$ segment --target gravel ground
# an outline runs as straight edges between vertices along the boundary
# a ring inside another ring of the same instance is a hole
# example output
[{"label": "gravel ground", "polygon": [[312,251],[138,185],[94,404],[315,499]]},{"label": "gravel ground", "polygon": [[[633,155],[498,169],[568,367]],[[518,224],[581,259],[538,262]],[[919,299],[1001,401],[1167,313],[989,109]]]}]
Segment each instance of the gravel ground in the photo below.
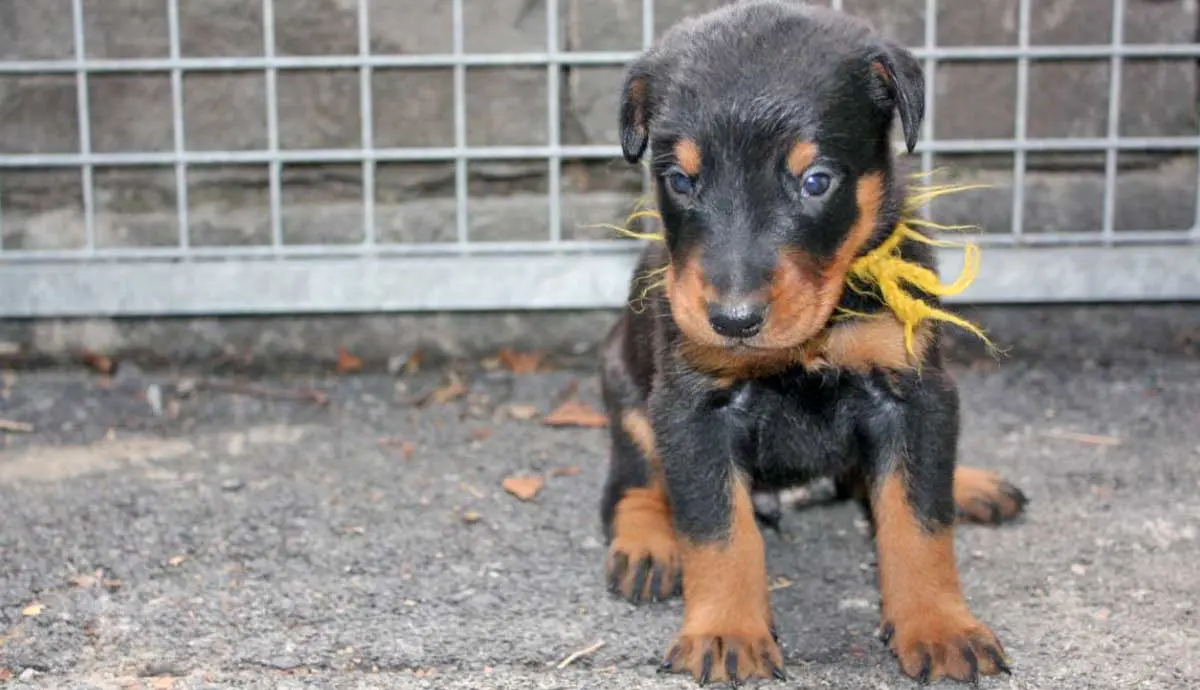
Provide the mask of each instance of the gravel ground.
[{"label": "gravel ground", "polygon": [[[581,400],[597,404],[596,382],[590,371],[567,368],[529,374],[471,369],[461,372],[468,392],[450,401],[412,401],[447,383],[446,372],[299,377],[275,374],[254,383],[269,390],[320,389],[328,402],[208,388],[200,377],[121,366],[112,378],[81,369],[7,373],[0,382],[0,418],[32,424],[32,433],[0,434],[0,673],[8,687],[105,688],[690,688],[691,682],[656,675],[653,668],[680,619],[678,602],[635,608],[604,592],[597,504],[606,455],[604,430],[541,424],[577,383]],[[1000,634],[1014,662],[1014,676],[982,680],[986,688],[1200,688],[1200,359],[1196,357],[1197,309],[1118,313],[1109,338],[1068,336],[1069,318],[1035,320],[1006,333],[1020,344],[1005,360],[965,360],[955,366],[964,404],[963,461],[1002,471],[1032,498],[1027,518],[1008,527],[965,527],[957,534],[962,578],[974,610]],[[871,633],[877,621],[872,549],[853,505],[816,503],[787,513],[782,537],[768,534],[769,568],[791,681],[763,688],[912,688]],[[541,476],[545,485],[532,501],[520,501],[500,486],[507,477]],[[565,657],[604,644],[559,669]]]}]

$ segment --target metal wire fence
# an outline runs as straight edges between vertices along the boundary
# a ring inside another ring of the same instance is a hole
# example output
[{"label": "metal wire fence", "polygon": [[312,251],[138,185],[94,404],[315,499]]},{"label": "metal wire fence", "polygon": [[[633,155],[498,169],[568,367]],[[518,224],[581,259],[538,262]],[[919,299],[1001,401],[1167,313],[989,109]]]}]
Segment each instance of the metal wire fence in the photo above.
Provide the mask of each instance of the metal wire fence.
[{"label": "metal wire fence", "polygon": [[[70,0],[73,55],[58,59],[0,58],[0,78],[65,76],[73,79],[78,151],[0,153],[0,316],[153,315],[327,311],[521,309],[611,307],[622,303],[636,245],[624,239],[564,236],[564,164],[616,163],[621,153],[616,143],[564,143],[563,70],[599,67],[619,68],[636,56],[636,50],[594,51],[563,49],[562,0],[545,0],[545,50],[536,52],[469,52],[464,42],[464,0],[451,0],[452,50],[448,53],[380,53],[372,48],[371,1],[356,1],[357,53],[329,55],[281,55],[277,49],[275,1],[262,0],[262,50],[257,56],[187,56],[182,48],[179,0],[166,0],[167,56],[118,58],[89,56],[84,0]],[[1126,155],[1176,156],[1193,162],[1200,156],[1200,130],[1185,135],[1131,134],[1122,129],[1123,69],[1130,60],[1200,61],[1200,43],[1134,43],[1126,41],[1127,0],[1111,0],[1111,40],[1104,44],[1040,45],[1031,40],[1033,0],[1018,0],[1016,45],[940,45],[938,0],[924,0],[924,44],[911,46],[924,64],[927,82],[925,130],[914,165],[926,173],[953,156],[1005,155],[1012,158],[1005,183],[1011,194],[1004,227],[993,227],[976,239],[985,244],[984,274],[964,299],[980,302],[1200,298],[1200,172],[1190,174],[1191,225],[1166,229],[1118,222],[1120,158]],[[360,121],[358,146],[293,148],[281,144],[280,78],[290,72],[357,70]],[[495,67],[545,69],[545,142],[533,145],[478,145],[469,136],[468,70]],[[184,78],[201,74],[252,74],[264,77],[265,147],[216,151],[189,146]],[[126,74],[167,76],[170,83],[170,146],[164,150],[100,151],[93,144],[92,84],[97,78]],[[157,167],[173,171],[173,240],[146,246],[107,246],[98,233],[97,171]],[[448,70],[452,81],[452,144],[420,146],[377,146],[378,112],[373,103],[376,76],[383,71]],[[285,233],[285,167],[302,165],[352,165],[359,168],[360,229],[353,241],[292,243]],[[378,173],[381,165],[432,163],[453,166],[453,231],[449,241],[384,241],[380,232]],[[1108,65],[1107,108],[1103,136],[1035,137],[1030,134],[1031,65],[1084,61]],[[506,161],[542,161],[546,234],[541,239],[475,238],[471,220],[471,165]],[[259,243],[195,243],[190,189],[193,172],[214,166],[266,168],[266,239]],[[938,138],[939,69],[954,63],[1016,64],[1012,136]],[[82,236],[74,247],[11,246],[15,232],[6,232],[7,177],[30,170],[78,171]],[[1030,225],[1027,209],[1031,158],[1076,155],[1100,156],[1098,226],[1066,232]],[[654,0],[641,1],[641,47],[651,45],[657,29]],[[943,258],[945,271],[957,271],[955,255]],[[620,222],[620,218],[600,217],[593,222]]]}]

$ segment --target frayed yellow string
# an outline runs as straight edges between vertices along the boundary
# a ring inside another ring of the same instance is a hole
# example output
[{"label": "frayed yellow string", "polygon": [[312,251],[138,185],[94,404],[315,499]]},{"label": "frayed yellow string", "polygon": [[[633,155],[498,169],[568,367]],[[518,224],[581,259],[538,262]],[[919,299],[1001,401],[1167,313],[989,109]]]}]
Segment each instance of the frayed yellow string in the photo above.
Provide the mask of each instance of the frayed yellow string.
[{"label": "frayed yellow string", "polygon": [[[960,294],[972,283],[978,273],[980,252],[975,244],[932,240],[900,222],[889,237],[880,246],[853,262],[847,276],[848,287],[860,292],[865,291],[865,286],[876,286],[883,301],[904,326],[906,350],[915,357],[914,339],[917,328],[923,320],[938,320],[951,323],[969,331],[991,346],[991,342],[977,326],[962,318],[911,295],[904,286],[912,286],[927,294],[939,297]],[[921,265],[904,260],[899,251],[901,243],[906,239],[944,247],[963,247],[965,255],[963,270],[952,284],[944,284],[936,273]]]},{"label": "frayed yellow string", "polygon": [[645,308],[645,302],[650,292],[666,284],[666,279],[665,274],[668,269],[667,265],[658,268],[649,270],[640,275],[635,278],[635,283],[642,283],[643,287],[637,297],[632,300],[630,305],[636,313],[641,313]]}]

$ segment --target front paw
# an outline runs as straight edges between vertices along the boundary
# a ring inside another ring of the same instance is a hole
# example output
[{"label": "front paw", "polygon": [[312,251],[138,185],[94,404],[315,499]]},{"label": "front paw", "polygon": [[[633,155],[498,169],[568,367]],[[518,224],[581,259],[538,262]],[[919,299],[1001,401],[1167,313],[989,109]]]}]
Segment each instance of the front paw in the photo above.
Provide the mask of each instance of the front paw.
[{"label": "front paw", "polygon": [[609,591],[633,603],[664,600],[680,594],[682,585],[682,572],[681,559],[673,535],[664,531],[648,532],[617,538],[610,547],[606,570]]},{"label": "front paw", "polygon": [[723,634],[719,632],[692,634],[685,630],[675,638],[660,667],[660,672],[688,673],[702,685],[712,681],[729,683],[732,687],[752,678],[773,678],[786,681],[782,655],[773,632],[767,625],[752,634],[739,633]]},{"label": "front paw", "polygon": [[945,677],[976,684],[980,675],[1011,674],[1007,659],[1001,644],[993,632],[976,618],[962,605],[934,605],[886,616],[879,634],[897,658],[903,673],[923,684]]}]

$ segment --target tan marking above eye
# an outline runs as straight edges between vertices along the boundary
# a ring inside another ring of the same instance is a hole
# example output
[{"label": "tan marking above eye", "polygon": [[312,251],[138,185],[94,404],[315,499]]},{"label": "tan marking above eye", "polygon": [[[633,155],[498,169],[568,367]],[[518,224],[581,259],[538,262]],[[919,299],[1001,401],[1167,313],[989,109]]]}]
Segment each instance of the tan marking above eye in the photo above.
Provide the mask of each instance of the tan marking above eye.
[{"label": "tan marking above eye", "polygon": [[701,150],[694,140],[687,139],[683,139],[676,143],[674,150],[677,164],[682,172],[690,177],[694,177],[698,176],[701,170]]},{"label": "tan marking above eye", "polygon": [[805,141],[799,141],[792,148],[787,157],[787,165],[790,172],[794,175],[800,176],[815,161],[817,154],[817,148],[815,144]]}]

